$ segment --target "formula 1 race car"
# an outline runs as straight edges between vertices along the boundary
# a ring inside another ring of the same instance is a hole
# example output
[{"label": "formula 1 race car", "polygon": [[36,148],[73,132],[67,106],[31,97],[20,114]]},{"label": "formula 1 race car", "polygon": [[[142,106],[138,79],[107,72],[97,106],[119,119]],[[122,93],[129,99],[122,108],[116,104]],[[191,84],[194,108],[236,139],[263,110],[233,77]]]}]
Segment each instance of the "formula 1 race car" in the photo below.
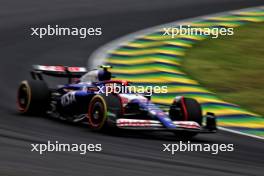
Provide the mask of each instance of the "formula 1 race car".
[{"label": "formula 1 race car", "polygon": [[[114,91],[109,94],[105,94],[107,87],[114,85],[127,86],[130,84],[126,81],[112,79],[112,73],[107,69],[111,66],[101,66],[101,68],[87,72],[86,68],[82,67],[50,66],[34,65],[31,72],[32,80],[28,80],[22,81],[18,89],[17,100],[17,105],[18,109],[22,114],[47,115],[57,118],[74,122],[78,122],[87,123],[90,128],[98,130],[107,129],[111,127],[136,130],[160,130],[184,133],[193,136],[198,133],[211,133],[216,131],[216,119],[213,113],[208,112],[203,118],[200,104],[194,99],[181,96],[176,97],[172,100],[172,104],[168,106],[167,111],[163,110],[160,106],[151,102],[151,97],[136,93],[115,93]],[[44,75],[66,78],[68,79],[68,83],[64,85],[60,85],[55,88],[49,87],[44,79]]]}]

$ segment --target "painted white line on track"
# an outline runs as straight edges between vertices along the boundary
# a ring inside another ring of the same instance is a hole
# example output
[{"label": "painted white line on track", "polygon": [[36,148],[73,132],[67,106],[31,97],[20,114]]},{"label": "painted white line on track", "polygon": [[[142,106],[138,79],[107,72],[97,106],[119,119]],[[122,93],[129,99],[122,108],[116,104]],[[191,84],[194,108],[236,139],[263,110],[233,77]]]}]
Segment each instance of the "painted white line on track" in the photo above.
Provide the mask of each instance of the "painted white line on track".
[{"label": "painted white line on track", "polygon": [[244,133],[239,131],[234,130],[223,127],[218,127],[219,130],[225,131],[237,134],[246,136],[258,139],[264,140],[264,137],[258,136],[251,134]]}]

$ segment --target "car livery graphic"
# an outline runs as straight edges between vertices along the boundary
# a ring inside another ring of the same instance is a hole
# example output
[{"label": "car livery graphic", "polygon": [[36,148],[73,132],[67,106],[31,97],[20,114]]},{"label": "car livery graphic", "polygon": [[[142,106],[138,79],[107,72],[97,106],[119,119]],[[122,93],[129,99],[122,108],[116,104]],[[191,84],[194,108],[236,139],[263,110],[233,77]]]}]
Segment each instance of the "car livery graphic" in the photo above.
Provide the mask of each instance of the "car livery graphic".
[{"label": "car livery graphic", "polygon": [[[150,97],[143,94],[133,93],[117,93],[113,92],[107,95],[99,91],[112,84],[129,86],[128,82],[124,80],[113,80],[111,72],[108,70],[112,66],[101,66],[101,69],[97,69],[87,72],[87,68],[81,67],[53,66],[34,65],[31,74],[32,79],[23,81],[19,84],[17,95],[17,107],[21,114],[34,115],[46,115],[72,122],[87,123],[90,128],[97,130],[102,130],[114,128],[136,130],[160,130],[173,132],[177,135],[181,135],[185,137],[191,137],[199,133],[213,133],[217,130],[215,117],[213,113],[207,112],[203,118],[200,104],[195,99],[178,96],[173,99],[171,104],[166,110],[159,105],[152,103]],[[63,85],[59,85],[55,88],[51,88],[44,79],[44,75],[64,78],[68,78],[68,83]]]}]

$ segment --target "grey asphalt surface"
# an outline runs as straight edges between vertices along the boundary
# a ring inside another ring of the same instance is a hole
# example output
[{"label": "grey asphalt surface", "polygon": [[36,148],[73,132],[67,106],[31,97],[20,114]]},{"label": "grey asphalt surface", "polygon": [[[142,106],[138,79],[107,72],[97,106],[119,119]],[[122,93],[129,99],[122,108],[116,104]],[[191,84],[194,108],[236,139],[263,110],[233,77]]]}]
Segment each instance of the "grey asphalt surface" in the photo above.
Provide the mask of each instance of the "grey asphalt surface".
[{"label": "grey asphalt surface", "polygon": [[[21,116],[16,112],[15,105],[16,87],[20,81],[29,77],[28,71],[32,64],[47,64],[86,65],[88,56],[96,49],[102,45],[125,34],[156,25],[181,19],[202,15],[264,4],[262,0],[187,0],[183,1],[177,0],[172,1],[168,0],[107,0],[103,1],[93,0],[45,0],[40,1],[32,0],[0,0],[0,76],[1,80],[0,103],[0,176],[61,176],[98,175],[111,176],[122,175],[129,176],[142,175],[146,176],[160,175],[164,176],[175,175],[208,175],[212,176],[245,175],[263,175],[264,167],[264,156],[263,141],[247,137],[224,132],[216,134],[200,135],[194,138],[193,143],[233,143],[235,147],[235,152],[224,152],[214,155],[204,152],[179,152],[172,156],[168,153],[162,151],[162,144],[174,143],[178,142],[173,134],[120,132],[111,134],[103,134],[90,131],[87,127],[69,124],[47,118]],[[40,27],[49,24],[57,24],[65,26],[103,27],[103,35],[99,37],[89,37],[85,39],[79,39],[72,37],[65,37],[40,39],[30,36],[30,27]],[[83,155],[72,152],[54,152],[40,155],[31,151],[31,143],[47,143],[48,140],[64,143],[103,143],[103,152],[93,152]]]}]

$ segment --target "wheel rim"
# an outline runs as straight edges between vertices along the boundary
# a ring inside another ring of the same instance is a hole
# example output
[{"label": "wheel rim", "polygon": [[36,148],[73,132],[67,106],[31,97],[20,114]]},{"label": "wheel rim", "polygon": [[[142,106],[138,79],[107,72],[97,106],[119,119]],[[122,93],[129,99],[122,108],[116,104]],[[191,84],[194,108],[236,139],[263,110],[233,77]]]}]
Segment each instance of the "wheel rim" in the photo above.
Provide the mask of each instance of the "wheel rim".
[{"label": "wheel rim", "polygon": [[95,100],[91,102],[91,105],[89,109],[88,117],[89,123],[92,128],[96,128],[99,129],[103,126],[105,119],[105,113],[106,115],[105,111],[106,111],[104,104],[103,104],[100,99],[95,99]]},{"label": "wheel rim", "polygon": [[24,84],[22,84],[19,88],[18,92],[17,101],[18,105],[18,109],[21,111],[26,111],[27,108],[29,103],[29,95],[30,97],[29,92],[27,86]]}]

